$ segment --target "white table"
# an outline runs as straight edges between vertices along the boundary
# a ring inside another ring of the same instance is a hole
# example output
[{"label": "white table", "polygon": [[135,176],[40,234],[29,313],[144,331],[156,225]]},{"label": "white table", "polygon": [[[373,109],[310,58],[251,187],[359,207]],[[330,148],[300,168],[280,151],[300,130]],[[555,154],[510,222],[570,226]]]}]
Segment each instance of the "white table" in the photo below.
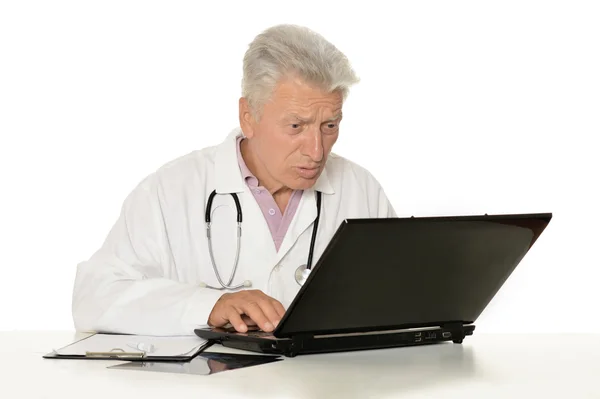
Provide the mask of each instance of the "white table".
[{"label": "white table", "polygon": [[[306,355],[268,364],[203,376],[110,369],[106,367],[124,362],[92,360],[43,360],[42,355],[74,341],[82,336],[67,332],[16,332],[0,332],[0,396],[4,398],[83,398],[87,399],[140,398],[218,398],[241,397],[276,398],[469,398],[600,398],[600,335],[496,335],[476,334],[466,338],[462,345],[449,344],[320,355]],[[228,351],[218,345],[212,351]]]}]

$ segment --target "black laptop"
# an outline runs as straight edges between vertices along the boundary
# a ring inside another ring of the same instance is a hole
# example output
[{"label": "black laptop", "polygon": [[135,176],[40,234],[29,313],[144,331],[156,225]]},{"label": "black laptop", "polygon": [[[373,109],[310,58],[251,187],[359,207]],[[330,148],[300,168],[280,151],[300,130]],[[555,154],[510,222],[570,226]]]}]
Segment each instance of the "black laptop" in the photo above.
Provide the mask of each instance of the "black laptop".
[{"label": "black laptop", "polygon": [[361,219],[348,219],[341,224],[273,333],[254,331],[239,333],[232,328],[201,328],[194,330],[198,336],[229,347],[264,353],[291,356],[303,354],[372,349],[429,344],[447,341],[462,343],[465,337],[473,334],[476,320],[546,228],[552,217],[551,213],[532,214]]}]

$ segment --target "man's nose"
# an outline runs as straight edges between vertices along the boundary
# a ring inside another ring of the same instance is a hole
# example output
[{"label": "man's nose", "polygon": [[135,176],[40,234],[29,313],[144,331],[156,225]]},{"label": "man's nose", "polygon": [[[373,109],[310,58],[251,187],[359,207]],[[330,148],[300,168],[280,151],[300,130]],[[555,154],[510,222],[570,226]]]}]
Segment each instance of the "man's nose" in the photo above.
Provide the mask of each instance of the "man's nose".
[{"label": "man's nose", "polygon": [[311,128],[308,134],[304,149],[305,155],[309,156],[313,162],[321,162],[324,154],[323,143],[321,132],[319,127]]}]

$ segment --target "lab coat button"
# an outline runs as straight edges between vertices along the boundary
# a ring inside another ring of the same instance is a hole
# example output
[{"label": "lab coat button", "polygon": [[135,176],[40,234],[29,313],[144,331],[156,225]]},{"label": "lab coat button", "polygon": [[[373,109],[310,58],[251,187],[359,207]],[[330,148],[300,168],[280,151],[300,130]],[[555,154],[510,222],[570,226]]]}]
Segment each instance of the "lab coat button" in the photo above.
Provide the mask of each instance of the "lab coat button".
[{"label": "lab coat button", "polygon": [[272,207],[270,210],[269,208],[269,213],[271,216],[275,215],[275,211]]}]

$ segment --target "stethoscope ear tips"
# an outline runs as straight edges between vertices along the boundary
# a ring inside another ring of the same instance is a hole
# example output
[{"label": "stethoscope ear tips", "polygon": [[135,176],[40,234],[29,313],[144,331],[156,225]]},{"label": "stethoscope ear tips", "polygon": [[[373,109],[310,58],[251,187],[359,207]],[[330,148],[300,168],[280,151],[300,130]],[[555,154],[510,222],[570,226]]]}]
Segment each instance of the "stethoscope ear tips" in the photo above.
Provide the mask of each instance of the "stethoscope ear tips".
[{"label": "stethoscope ear tips", "polygon": [[197,285],[199,285],[199,287],[203,288],[207,288],[207,284],[203,282],[201,282]]},{"label": "stethoscope ear tips", "polygon": [[245,286],[243,287],[251,287],[252,285],[251,281],[247,280],[245,280],[243,285]]}]

